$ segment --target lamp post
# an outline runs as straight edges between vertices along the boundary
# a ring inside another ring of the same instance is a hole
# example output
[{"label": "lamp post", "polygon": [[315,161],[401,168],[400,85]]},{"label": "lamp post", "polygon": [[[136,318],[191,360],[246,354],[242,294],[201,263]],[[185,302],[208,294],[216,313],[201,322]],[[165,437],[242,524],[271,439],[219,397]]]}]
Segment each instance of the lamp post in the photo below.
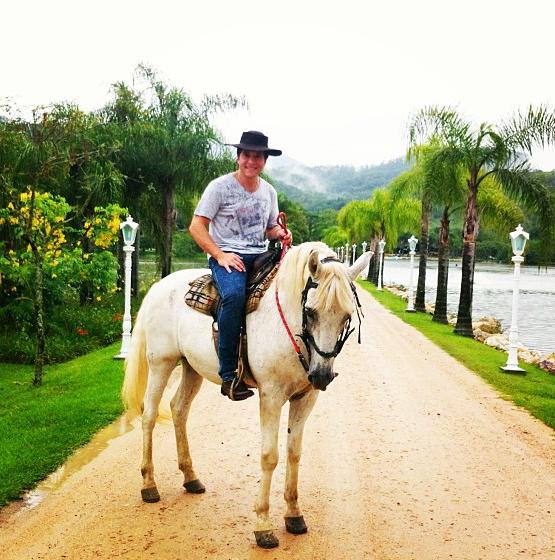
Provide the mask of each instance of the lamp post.
[{"label": "lamp post", "polygon": [[348,242],[345,246],[344,260],[343,262],[348,264],[349,262],[349,245]]},{"label": "lamp post", "polygon": [[524,259],[522,256],[526,243],[529,238],[529,234],[523,230],[522,226],[519,224],[515,231],[511,232],[510,235],[513,253],[512,261],[514,264],[514,276],[512,306],[511,324],[509,335],[509,346],[507,364],[500,369],[507,372],[525,373],[525,370],[519,367],[518,362],[518,308],[519,288],[520,266]]},{"label": "lamp post", "polygon": [[408,312],[415,312],[413,298],[413,268],[415,252],[416,246],[419,240],[412,235],[408,240],[410,252],[410,272],[409,283],[408,300],[408,304],[406,310]]},{"label": "lamp post", "polygon": [[356,259],[356,249],[357,245],[358,244],[354,243],[352,245],[352,255],[351,264],[355,264],[354,263]]},{"label": "lamp post", "polygon": [[366,241],[363,241],[362,243],[362,247],[363,253],[366,252],[366,248],[368,244]]},{"label": "lamp post", "polygon": [[383,260],[384,248],[386,244],[385,239],[381,239],[378,244],[379,250],[379,259],[378,263],[379,267],[378,276],[378,281],[377,290],[381,291],[383,290],[382,285],[383,264]]},{"label": "lamp post", "polygon": [[120,353],[113,357],[117,359],[126,359],[128,352],[129,344],[131,336],[131,278],[132,260],[131,256],[135,249],[133,246],[139,224],[133,221],[132,217],[128,215],[126,221],[120,224],[120,228],[122,232],[124,244],[123,249],[125,253],[125,278],[124,276],[125,290],[123,324],[122,343]]}]

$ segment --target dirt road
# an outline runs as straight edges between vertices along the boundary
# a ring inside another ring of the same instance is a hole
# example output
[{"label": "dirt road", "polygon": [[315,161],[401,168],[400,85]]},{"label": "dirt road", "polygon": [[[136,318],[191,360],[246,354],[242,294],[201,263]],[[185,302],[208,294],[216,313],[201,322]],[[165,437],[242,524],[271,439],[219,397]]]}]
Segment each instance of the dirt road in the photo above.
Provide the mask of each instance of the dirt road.
[{"label": "dirt road", "polygon": [[[281,547],[266,552],[256,547],[253,535],[254,516],[252,506],[257,488],[259,435],[256,398],[238,404],[222,399],[216,387],[206,382],[192,408],[189,437],[197,471],[208,490],[204,495],[184,494],[176,461],[172,427],[161,424],[155,432],[155,467],[162,500],[156,504],[143,504],[140,498],[140,430],[135,429],[110,441],[108,447],[32,509],[11,506],[0,513],[0,557],[12,560],[47,559],[206,559],[348,559],[407,560],[555,558],[555,440],[553,431],[502,399],[484,383],[360,291],[364,309],[363,346],[358,346],[353,335],[335,364],[340,376],[322,393],[306,428],[299,486],[300,500],[310,532],[297,537],[286,533],[283,526],[284,461],[277,467],[272,492],[272,511]],[[285,440],[285,413],[280,438]]]}]

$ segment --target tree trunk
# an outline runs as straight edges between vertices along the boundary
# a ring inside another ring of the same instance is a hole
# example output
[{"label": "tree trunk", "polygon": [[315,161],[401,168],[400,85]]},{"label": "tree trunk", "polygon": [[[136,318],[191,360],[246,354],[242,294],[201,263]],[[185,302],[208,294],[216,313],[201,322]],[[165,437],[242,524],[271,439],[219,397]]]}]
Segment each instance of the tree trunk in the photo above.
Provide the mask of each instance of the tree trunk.
[{"label": "tree trunk", "polygon": [[440,222],[439,240],[438,255],[438,267],[437,284],[435,308],[432,321],[448,324],[447,309],[447,294],[449,266],[449,254],[450,250],[449,243],[449,229],[450,225],[449,214],[449,207],[445,205]]},{"label": "tree trunk", "polygon": [[164,190],[164,219],[162,235],[163,235],[163,251],[161,257],[161,276],[164,277],[171,274],[173,233],[176,216],[176,211],[173,202],[173,189],[171,186],[167,186]]},{"label": "tree trunk", "polygon": [[367,281],[372,282],[377,268],[376,264],[378,259],[376,257],[377,243],[377,239],[373,238],[370,242],[369,247],[369,251],[373,251],[374,255],[370,261],[368,270]]},{"label": "tree trunk", "polygon": [[[80,304],[84,305],[93,301],[93,285],[91,280],[84,280],[80,282],[79,293],[80,291]],[[91,254],[94,249],[92,245],[91,240],[84,234],[81,239],[82,247],[82,254]]]},{"label": "tree trunk", "polygon": [[125,255],[123,249],[123,244],[124,246],[122,235],[119,234],[116,248],[116,252],[118,263],[117,283],[117,287],[123,290],[124,286],[125,264]]},{"label": "tree trunk", "polygon": [[472,319],[473,283],[474,271],[476,238],[478,233],[479,221],[477,210],[477,196],[476,177],[472,175],[468,182],[469,192],[465,207],[465,219],[463,229],[463,240],[462,273],[459,304],[455,333],[465,336],[473,337]]},{"label": "tree trunk", "polygon": [[429,219],[431,211],[431,203],[428,196],[426,194],[422,196],[421,211],[421,228],[419,244],[419,272],[414,307],[416,311],[425,312],[425,296],[426,274],[428,250],[429,224]]},{"label": "tree trunk", "polygon": [[33,385],[38,386],[42,385],[45,346],[45,342],[43,298],[44,281],[43,274],[42,261],[37,248],[33,246],[33,250],[35,263],[35,286],[34,309],[36,328],[36,347],[34,365],[34,374]]},{"label": "tree trunk", "polygon": [[139,293],[139,262],[140,240],[140,225],[136,232],[135,245],[134,243],[135,251],[131,254],[132,258],[131,285],[131,293],[132,297],[137,297]]}]

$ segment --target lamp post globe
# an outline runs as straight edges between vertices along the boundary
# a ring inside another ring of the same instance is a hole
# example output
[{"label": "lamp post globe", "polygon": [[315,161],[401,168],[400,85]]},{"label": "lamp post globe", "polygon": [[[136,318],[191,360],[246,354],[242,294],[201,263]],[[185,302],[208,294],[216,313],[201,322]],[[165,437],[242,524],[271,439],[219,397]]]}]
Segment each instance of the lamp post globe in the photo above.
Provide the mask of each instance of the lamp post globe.
[{"label": "lamp post globe", "polygon": [[131,335],[131,330],[132,326],[131,319],[131,284],[132,254],[135,250],[134,245],[139,224],[133,221],[132,217],[128,215],[126,221],[120,224],[124,243],[123,250],[125,253],[125,270],[124,283],[125,287],[122,343],[120,353],[113,357],[117,359],[124,359],[127,357]]},{"label": "lamp post globe", "polygon": [[382,285],[383,267],[384,253],[384,249],[386,244],[385,239],[381,239],[378,244],[379,252],[378,267],[378,281],[377,290],[382,291],[383,289]]},{"label": "lamp post globe", "polygon": [[513,289],[511,323],[509,334],[509,345],[507,361],[506,365],[500,368],[504,371],[511,373],[526,373],[518,364],[518,347],[519,343],[518,320],[519,283],[520,275],[520,267],[524,259],[522,256],[530,234],[523,230],[522,226],[519,224],[515,230],[509,234],[514,255],[511,260],[514,264]]},{"label": "lamp post globe", "polygon": [[408,240],[409,245],[410,263],[409,289],[408,292],[408,301],[406,311],[409,312],[415,312],[414,306],[413,295],[413,275],[414,259],[416,246],[419,240],[412,235]]}]

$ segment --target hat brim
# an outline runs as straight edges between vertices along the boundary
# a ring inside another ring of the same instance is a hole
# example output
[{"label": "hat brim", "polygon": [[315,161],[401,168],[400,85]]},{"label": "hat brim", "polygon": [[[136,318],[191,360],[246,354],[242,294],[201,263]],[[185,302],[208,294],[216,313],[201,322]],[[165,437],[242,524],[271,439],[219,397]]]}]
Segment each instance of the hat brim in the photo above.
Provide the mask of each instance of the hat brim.
[{"label": "hat brim", "polygon": [[239,148],[243,150],[250,151],[263,152],[269,155],[274,156],[278,156],[282,155],[282,150],[265,147],[262,147],[258,145],[254,145],[244,144],[238,143],[240,144],[225,144],[225,145],[234,147]]}]

